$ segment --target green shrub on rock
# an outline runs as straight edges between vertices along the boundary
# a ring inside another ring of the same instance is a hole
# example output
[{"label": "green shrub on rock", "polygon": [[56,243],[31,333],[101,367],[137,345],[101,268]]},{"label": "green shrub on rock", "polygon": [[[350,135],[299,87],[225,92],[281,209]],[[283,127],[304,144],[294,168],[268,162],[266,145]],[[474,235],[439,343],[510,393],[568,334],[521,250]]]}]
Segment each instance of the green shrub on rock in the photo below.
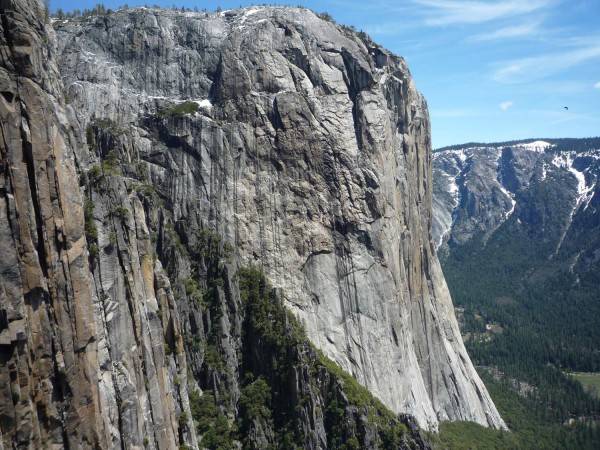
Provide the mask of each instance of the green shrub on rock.
[{"label": "green shrub on rock", "polygon": [[178,116],[182,116],[196,113],[199,107],[198,103],[191,101],[185,101],[174,106],[170,108],[164,109],[158,112],[157,116],[161,118],[165,118]]}]

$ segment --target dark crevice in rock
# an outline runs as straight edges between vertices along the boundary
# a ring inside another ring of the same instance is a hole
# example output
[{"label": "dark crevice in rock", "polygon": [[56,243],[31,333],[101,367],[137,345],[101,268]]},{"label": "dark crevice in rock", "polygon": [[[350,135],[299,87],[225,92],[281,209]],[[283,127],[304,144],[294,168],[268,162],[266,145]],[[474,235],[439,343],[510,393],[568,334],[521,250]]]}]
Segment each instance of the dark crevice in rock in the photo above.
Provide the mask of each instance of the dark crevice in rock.
[{"label": "dark crevice in rock", "polygon": [[[0,16],[2,23],[2,29],[4,32],[4,36],[6,40],[7,45],[11,52],[14,45],[14,40],[11,32],[10,31],[12,27],[8,20],[7,14],[10,10],[14,8],[14,5],[10,4],[11,0],[3,0],[0,10]],[[10,64],[10,57],[8,61],[3,60],[2,62],[6,64]]]},{"label": "dark crevice in rock", "polygon": [[24,294],[24,298],[25,304],[30,305],[34,312],[38,310],[38,309],[42,303],[48,303],[49,299],[49,295],[42,287],[36,287]]},{"label": "dark crevice in rock", "polygon": [[[38,194],[36,179],[36,169],[34,160],[32,144],[28,140],[25,130],[21,126],[20,130],[21,134],[23,158],[27,168],[27,172],[32,203],[35,215],[35,227],[37,234],[37,242],[36,249],[38,254],[38,258],[41,270],[46,278],[48,277],[47,259],[43,227],[43,219]],[[26,112],[22,110],[23,120],[30,121],[26,117]]]},{"label": "dark crevice in rock", "polygon": [[[268,115],[268,118],[271,124],[276,131],[281,130],[285,131],[285,129],[281,115],[278,105],[278,99],[276,96],[273,103],[273,108]],[[277,137],[276,142],[277,144]]]},{"label": "dark crevice in rock", "polygon": [[57,401],[63,402],[72,395],[64,368],[59,365],[59,360],[57,356],[59,350],[56,346],[60,344],[57,341],[58,336],[53,336],[52,343],[53,368],[54,376],[50,380],[54,389],[54,395]]},{"label": "dark crevice in rock", "polygon": [[377,68],[380,69],[384,68],[388,62],[388,55],[381,50],[380,48],[371,46],[367,46],[368,51],[372,58]]},{"label": "dark crevice in rock", "polygon": [[13,92],[7,91],[2,91],[1,93],[4,98],[8,103],[12,103],[15,97],[15,95]]}]

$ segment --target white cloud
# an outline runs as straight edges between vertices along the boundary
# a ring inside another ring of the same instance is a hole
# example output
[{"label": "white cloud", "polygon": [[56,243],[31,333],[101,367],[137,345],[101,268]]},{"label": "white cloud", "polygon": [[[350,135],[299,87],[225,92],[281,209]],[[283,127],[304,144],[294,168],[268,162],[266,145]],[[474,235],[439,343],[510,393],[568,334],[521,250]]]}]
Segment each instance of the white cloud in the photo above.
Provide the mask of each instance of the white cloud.
[{"label": "white cloud", "polygon": [[492,76],[495,81],[507,83],[517,83],[532,80],[568,70],[580,64],[596,59],[600,59],[600,44],[596,43],[595,44],[559,53],[548,54],[540,56],[520,59],[507,62],[499,66],[495,71]]},{"label": "white cloud", "polygon": [[500,109],[504,110],[505,111],[509,109],[513,104],[513,101],[505,101],[507,102],[503,102],[499,105]]},{"label": "white cloud", "polygon": [[516,38],[521,38],[538,34],[540,30],[539,26],[541,22],[535,21],[519,25],[504,27],[488,33],[485,33],[473,36],[469,39],[472,41],[485,41],[505,39]]},{"label": "white cloud", "polygon": [[600,89],[600,81],[598,82],[594,85],[595,90],[596,89]]},{"label": "white cloud", "polygon": [[414,3],[429,8],[428,16],[426,23],[433,26],[439,26],[455,24],[470,24],[483,23],[495,20],[513,17],[538,11],[546,8],[556,3],[558,0],[516,0],[500,1],[450,0],[413,0]]}]

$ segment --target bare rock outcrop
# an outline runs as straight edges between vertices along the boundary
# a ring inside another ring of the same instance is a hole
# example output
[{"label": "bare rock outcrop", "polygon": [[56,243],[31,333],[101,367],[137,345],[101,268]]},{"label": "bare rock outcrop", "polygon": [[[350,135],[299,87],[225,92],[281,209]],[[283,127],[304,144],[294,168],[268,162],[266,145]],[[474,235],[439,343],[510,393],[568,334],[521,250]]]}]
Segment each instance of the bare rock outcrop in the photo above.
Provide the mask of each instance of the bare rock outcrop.
[{"label": "bare rock outcrop", "polygon": [[58,73],[45,42],[52,31],[44,21],[43,8],[36,2],[20,1],[3,10],[0,37],[0,108],[2,143],[0,147],[0,209],[1,237],[0,280],[1,322],[0,418],[3,436],[8,435],[15,445],[42,446],[42,442],[57,443],[69,440],[74,446],[99,442],[102,429],[97,374],[97,339],[93,303],[93,287],[87,265],[87,250],[84,229],[83,199],[79,188],[73,150],[77,145],[75,131],[57,97],[61,93]]}]

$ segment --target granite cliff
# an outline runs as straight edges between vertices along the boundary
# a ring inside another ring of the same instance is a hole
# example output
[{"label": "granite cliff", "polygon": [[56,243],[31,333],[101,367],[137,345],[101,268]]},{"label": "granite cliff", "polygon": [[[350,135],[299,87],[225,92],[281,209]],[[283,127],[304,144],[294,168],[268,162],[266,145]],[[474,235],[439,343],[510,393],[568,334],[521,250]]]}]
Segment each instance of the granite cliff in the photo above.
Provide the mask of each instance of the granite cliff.
[{"label": "granite cliff", "polygon": [[307,448],[330,448],[344,442],[366,448],[427,447],[409,416],[395,416],[329,360],[334,361],[396,413],[409,413],[425,428],[435,429],[439,420],[471,420],[496,428],[504,425],[464,349],[449,296],[431,240],[432,177],[427,105],[415,88],[404,61],[373,43],[369,38],[302,9],[270,7],[206,14],[137,9],[49,25],[37,1],[2,1],[0,103],[3,143],[1,157],[0,301],[0,427],[5,445],[150,448],[208,447],[219,439],[256,448],[294,443]]}]

